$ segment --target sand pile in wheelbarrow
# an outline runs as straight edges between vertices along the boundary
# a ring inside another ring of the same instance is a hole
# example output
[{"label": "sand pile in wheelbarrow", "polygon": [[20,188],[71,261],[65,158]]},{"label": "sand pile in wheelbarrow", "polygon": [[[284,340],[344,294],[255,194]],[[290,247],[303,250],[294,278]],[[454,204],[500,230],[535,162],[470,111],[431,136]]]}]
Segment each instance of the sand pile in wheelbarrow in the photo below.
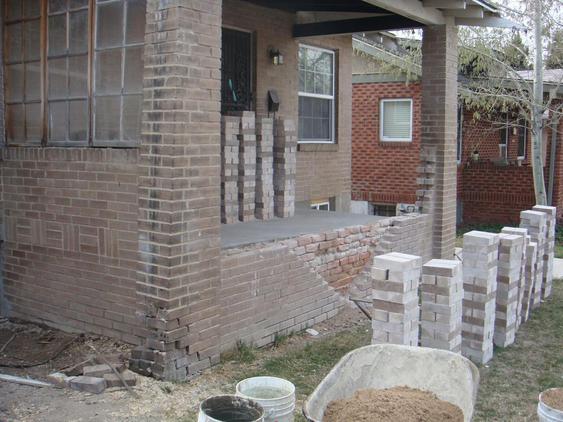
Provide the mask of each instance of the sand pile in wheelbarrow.
[{"label": "sand pile in wheelbarrow", "polygon": [[559,388],[557,389],[552,389],[545,391],[542,395],[542,401],[550,407],[557,410],[563,411],[563,388]]},{"label": "sand pile in wheelbarrow", "polygon": [[340,422],[344,421],[365,422],[414,422],[447,421],[464,422],[464,417],[460,408],[450,403],[440,400],[432,393],[406,387],[396,387],[382,390],[368,389],[356,391],[352,397],[330,402],[324,414],[323,422]]}]

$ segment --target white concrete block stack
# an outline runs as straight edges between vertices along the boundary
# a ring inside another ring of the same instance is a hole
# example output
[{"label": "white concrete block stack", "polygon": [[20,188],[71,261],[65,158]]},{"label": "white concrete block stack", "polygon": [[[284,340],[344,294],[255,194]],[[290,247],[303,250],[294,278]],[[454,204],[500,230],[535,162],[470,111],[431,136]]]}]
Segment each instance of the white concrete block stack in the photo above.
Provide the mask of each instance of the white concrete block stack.
[{"label": "white concrete block stack", "polygon": [[230,224],[238,221],[238,181],[239,149],[239,141],[238,137],[240,129],[240,118],[232,116],[222,116],[221,125],[221,221],[225,224]]},{"label": "white concrete block stack", "polygon": [[255,201],[256,179],[256,145],[255,116],[254,112],[245,111],[241,113],[240,121],[239,148],[239,171],[238,175],[239,203],[239,221],[250,221],[255,219]]},{"label": "white concrete block stack", "polygon": [[520,213],[520,227],[528,229],[528,232],[531,237],[531,241],[536,244],[536,255],[534,271],[534,280],[531,301],[531,309],[534,309],[540,306],[541,302],[541,290],[543,275],[543,253],[546,240],[547,226],[547,218],[545,213],[536,211],[527,210]]},{"label": "white concrete block stack", "polygon": [[450,260],[432,259],[422,266],[422,276],[421,293],[422,297],[421,308],[421,346],[447,350],[457,353],[461,352],[461,343],[463,287],[462,265],[460,261]]},{"label": "white concrete block stack", "polygon": [[535,205],[532,210],[546,214],[546,240],[544,245],[543,258],[541,265],[543,265],[542,280],[542,298],[548,298],[551,294],[553,279],[553,266],[554,262],[555,240],[556,218],[556,207]]},{"label": "white concrete block stack", "polygon": [[257,219],[266,220],[274,218],[274,195],[273,174],[274,170],[273,159],[273,144],[274,140],[273,127],[273,119],[261,117],[263,118],[257,118],[256,125],[257,140],[256,147],[256,200],[255,215]]},{"label": "white concrete block stack", "polygon": [[464,292],[462,330],[462,354],[475,362],[483,364],[489,361],[493,354],[493,342],[496,306],[498,251],[499,237],[495,234],[477,231],[472,231],[465,234],[463,238],[463,270]]},{"label": "white concrete block stack", "polygon": [[297,134],[295,124],[292,120],[277,119],[274,124],[274,208],[274,212],[277,217],[284,218],[293,216],[295,211],[295,192],[296,170]]},{"label": "white concrete block stack", "polygon": [[496,299],[496,309],[494,339],[494,344],[500,347],[507,347],[514,342],[516,333],[519,286],[524,240],[523,236],[501,233],[499,236],[499,246]]},{"label": "white concrete block stack", "polygon": [[373,303],[373,310],[372,325],[373,331],[372,344],[388,343],[418,346],[419,328],[419,302],[418,287],[421,274],[422,259],[416,256],[394,252],[374,257],[371,272],[373,283],[372,297]]},{"label": "white concrete block stack", "polygon": [[526,249],[526,261],[525,276],[526,282],[523,301],[521,319],[521,323],[525,322],[529,319],[532,308],[534,287],[536,283],[537,269],[536,261],[537,259],[537,242],[532,242],[530,237]]},{"label": "white concrete block stack", "polygon": [[[522,322],[523,310],[524,297],[526,289],[526,261],[527,257],[526,252],[530,239],[527,233],[527,229],[511,227],[504,227],[501,232],[501,234],[509,234],[519,236],[522,238],[522,247],[521,262],[518,285],[518,299],[516,311],[516,330],[518,330]],[[525,297],[529,299],[529,296]]]}]

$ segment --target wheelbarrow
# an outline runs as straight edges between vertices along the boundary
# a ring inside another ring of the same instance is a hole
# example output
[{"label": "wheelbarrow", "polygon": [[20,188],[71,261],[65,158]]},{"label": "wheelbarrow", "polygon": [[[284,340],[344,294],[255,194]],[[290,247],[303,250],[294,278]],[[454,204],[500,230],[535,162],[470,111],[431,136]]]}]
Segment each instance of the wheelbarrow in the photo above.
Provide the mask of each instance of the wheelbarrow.
[{"label": "wheelbarrow", "polygon": [[440,399],[458,406],[462,411],[466,422],[472,419],[479,381],[479,373],[477,367],[467,359],[458,354],[442,350],[428,348],[386,344],[361,347],[352,351],[343,357],[317,387],[304,403],[303,412],[306,419],[311,422],[322,422],[325,409],[331,401],[351,397],[355,391],[362,389],[383,389],[401,386],[432,392]]}]

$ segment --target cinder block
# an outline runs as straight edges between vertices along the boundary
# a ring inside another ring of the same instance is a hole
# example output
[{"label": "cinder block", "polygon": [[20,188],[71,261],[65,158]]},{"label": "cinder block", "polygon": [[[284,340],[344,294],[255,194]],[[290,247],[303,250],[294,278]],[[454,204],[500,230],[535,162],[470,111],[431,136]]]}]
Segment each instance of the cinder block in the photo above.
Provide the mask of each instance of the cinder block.
[{"label": "cinder block", "polygon": [[[118,387],[124,387],[122,382],[116,374],[112,373],[108,373],[103,375],[103,379],[105,380],[107,388]],[[126,370],[120,373],[120,374],[128,386],[135,386],[137,378],[135,374],[132,371]]]},{"label": "cinder block", "polygon": [[91,393],[98,394],[102,393],[106,388],[106,381],[102,378],[93,377],[87,376],[77,376],[72,379],[69,384],[71,388],[78,391],[87,392]]}]

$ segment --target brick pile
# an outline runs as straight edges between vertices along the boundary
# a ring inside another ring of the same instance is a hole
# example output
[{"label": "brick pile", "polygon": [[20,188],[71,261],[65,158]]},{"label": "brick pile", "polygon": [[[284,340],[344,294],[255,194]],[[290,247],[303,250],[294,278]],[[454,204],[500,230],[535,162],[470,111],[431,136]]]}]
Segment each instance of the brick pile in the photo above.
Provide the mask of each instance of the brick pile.
[{"label": "brick pile", "polygon": [[530,239],[526,228],[505,227],[501,230],[501,234],[510,234],[522,237],[522,246],[521,263],[518,286],[518,299],[516,311],[516,330],[518,330],[522,322],[524,299],[529,299],[529,295],[526,292],[526,271],[527,253],[526,253]]},{"label": "brick pile", "polygon": [[546,240],[544,246],[542,265],[543,265],[542,292],[542,298],[548,298],[551,294],[553,279],[553,266],[554,262],[555,240],[556,218],[557,211],[556,207],[535,205],[533,211],[543,212],[546,216]]},{"label": "brick pile", "polygon": [[536,242],[532,242],[530,237],[526,249],[526,257],[525,278],[526,282],[524,292],[521,322],[523,323],[529,319],[533,301],[533,292],[536,281],[537,244]]},{"label": "brick pile", "polygon": [[528,210],[520,212],[520,227],[528,229],[528,232],[531,237],[531,241],[536,244],[536,252],[535,261],[533,269],[534,279],[532,290],[530,303],[531,309],[535,309],[541,305],[541,291],[543,275],[543,257],[544,246],[546,242],[547,224],[547,216],[542,212]]},{"label": "brick pile", "polygon": [[293,216],[295,211],[295,194],[296,164],[297,142],[297,134],[294,121],[290,120],[277,119],[274,124],[274,210],[276,217],[285,218]]},{"label": "brick pile", "polygon": [[462,330],[462,354],[475,362],[483,364],[489,361],[493,354],[493,340],[495,320],[497,279],[498,247],[499,240],[496,234],[477,231],[472,231],[465,234],[463,238],[463,270],[464,292]]},{"label": "brick pile", "polygon": [[270,118],[257,118],[256,125],[257,140],[256,147],[256,202],[255,215],[257,219],[266,220],[270,219],[274,217],[274,195],[273,174],[274,170],[273,161],[273,145],[274,141],[273,128],[273,120]]},{"label": "brick pile", "polygon": [[519,299],[519,284],[521,275],[524,240],[523,236],[501,233],[499,236],[499,246],[496,299],[496,309],[494,339],[494,345],[502,347],[506,347],[514,343],[517,324],[518,313],[517,311]]},{"label": "brick pile", "polygon": [[255,116],[254,112],[246,111],[240,113],[239,154],[238,177],[238,183],[239,221],[249,221],[254,220],[255,216],[256,171],[256,145]]},{"label": "brick pile", "polygon": [[238,137],[240,129],[240,118],[233,116],[222,116],[221,127],[221,222],[225,224],[231,224],[238,221],[238,210],[239,206],[238,201],[239,141]]},{"label": "brick pile", "polygon": [[373,331],[372,344],[390,343],[418,346],[419,328],[419,304],[418,287],[421,274],[422,259],[416,256],[393,252],[375,257],[371,271],[373,281],[372,300],[373,307],[372,314],[372,327]]},{"label": "brick pile", "polygon": [[432,259],[422,266],[421,301],[421,346],[429,347],[451,351],[457,353],[461,352],[461,341],[463,288],[462,265],[460,261],[450,260]]}]

